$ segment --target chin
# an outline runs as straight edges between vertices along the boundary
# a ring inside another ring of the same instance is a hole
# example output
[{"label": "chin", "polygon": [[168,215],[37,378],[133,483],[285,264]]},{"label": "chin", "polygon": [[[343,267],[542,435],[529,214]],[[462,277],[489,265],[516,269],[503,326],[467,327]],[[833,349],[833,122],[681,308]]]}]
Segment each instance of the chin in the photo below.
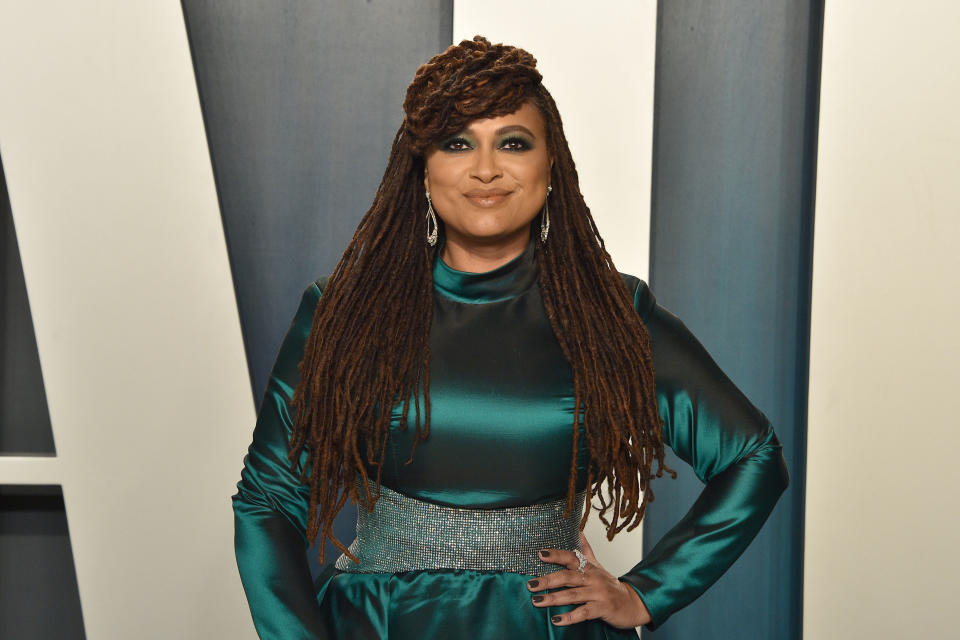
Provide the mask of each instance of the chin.
[{"label": "chin", "polygon": [[463,228],[463,234],[466,235],[480,237],[501,237],[505,238],[512,237],[527,230],[531,221],[512,217],[506,220],[502,218],[496,219],[477,220],[475,217],[470,223]]},{"label": "chin", "polygon": [[480,228],[467,229],[458,234],[466,240],[471,240],[478,243],[487,244],[492,244],[498,242],[507,242],[514,239],[519,235],[523,235],[529,231],[529,224],[525,224],[519,227],[504,227],[492,228],[488,227]]}]

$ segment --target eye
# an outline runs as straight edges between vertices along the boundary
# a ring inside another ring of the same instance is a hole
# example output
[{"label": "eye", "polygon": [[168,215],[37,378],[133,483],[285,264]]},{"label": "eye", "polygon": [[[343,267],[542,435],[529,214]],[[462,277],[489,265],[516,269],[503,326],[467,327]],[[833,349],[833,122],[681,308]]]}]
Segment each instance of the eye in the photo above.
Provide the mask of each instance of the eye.
[{"label": "eye", "polygon": [[520,136],[513,136],[503,140],[500,145],[500,148],[509,151],[525,151],[531,149],[533,146],[531,142],[525,138]]},{"label": "eye", "polygon": [[457,136],[444,141],[440,146],[440,150],[455,152],[468,150],[472,148],[471,143],[465,138],[461,136]]}]

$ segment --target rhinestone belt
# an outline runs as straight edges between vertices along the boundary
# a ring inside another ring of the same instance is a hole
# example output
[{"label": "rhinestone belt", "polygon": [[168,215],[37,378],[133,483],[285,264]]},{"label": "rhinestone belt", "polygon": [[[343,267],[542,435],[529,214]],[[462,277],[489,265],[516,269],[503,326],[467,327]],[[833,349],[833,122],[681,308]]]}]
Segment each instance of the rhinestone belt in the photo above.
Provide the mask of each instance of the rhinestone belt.
[{"label": "rhinestone belt", "polygon": [[[334,563],[337,570],[356,573],[393,573],[410,570],[447,569],[463,569],[510,572],[538,576],[558,570],[558,566],[539,560],[538,552],[540,548],[580,549],[579,524],[584,508],[586,490],[576,493],[574,508],[569,519],[563,516],[566,498],[548,502],[498,509],[477,509],[446,506],[413,498],[381,486],[381,493],[372,513],[361,506],[358,510],[357,535],[349,550],[361,561],[357,564],[344,554]],[[375,491],[375,484],[370,481],[371,491]]]}]

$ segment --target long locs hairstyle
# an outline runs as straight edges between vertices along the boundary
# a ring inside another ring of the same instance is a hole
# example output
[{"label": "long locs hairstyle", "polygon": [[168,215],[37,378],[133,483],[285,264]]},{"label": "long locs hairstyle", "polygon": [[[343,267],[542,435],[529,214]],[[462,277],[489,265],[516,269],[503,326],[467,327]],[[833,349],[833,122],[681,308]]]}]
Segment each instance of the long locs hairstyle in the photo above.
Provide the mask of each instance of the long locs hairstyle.
[{"label": "long locs hairstyle", "polygon": [[[657,407],[649,335],[634,308],[631,296],[613,265],[579,189],[579,181],[554,100],[542,84],[534,57],[520,48],[491,43],[479,36],[448,49],[419,68],[404,100],[405,119],[395,137],[386,169],[374,200],[330,278],[316,308],[293,398],[295,417],[289,452],[294,465],[307,453],[300,477],[310,488],[307,537],[313,541],[319,535],[356,560],[332,532],[333,520],[349,498],[371,511],[377,498],[393,406],[402,403],[401,428],[405,428],[412,411],[416,430],[409,460],[430,431],[430,331],[433,289],[432,270],[436,249],[426,244],[424,153],[436,142],[463,130],[473,120],[510,114],[530,100],[544,116],[552,164],[550,197],[551,225],[548,241],[536,247],[539,283],[547,316],[573,374],[575,402],[567,513],[574,509],[579,427],[582,422],[590,456],[586,481],[610,540],[622,529],[632,530],[641,522],[647,503],[654,499],[648,482],[666,471],[661,421]],[[376,470],[375,491],[367,489],[371,468]],[[592,499],[580,520],[585,527]]]}]

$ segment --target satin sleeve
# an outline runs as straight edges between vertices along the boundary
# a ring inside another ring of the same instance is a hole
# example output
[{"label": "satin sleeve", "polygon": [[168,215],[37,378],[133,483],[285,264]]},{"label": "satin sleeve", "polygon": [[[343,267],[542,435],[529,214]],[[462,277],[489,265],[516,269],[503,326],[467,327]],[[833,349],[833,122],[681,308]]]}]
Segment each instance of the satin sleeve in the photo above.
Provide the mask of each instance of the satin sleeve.
[{"label": "satin sleeve", "polygon": [[663,624],[673,613],[694,601],[731,566],[755,537],[788,484],[788,473],[780,444],[767,417],[755,407],[728,378],[681,320],[658,304],[646,283],[636,279],[634,303],[650,334],[659,412],[664,421],[664,442],[688,465],[705,485],[689,512],[655,544],[641,562],[619,579],[633,585],[653,618],[647,627],[652,630]]},{"label": "satin sleeve", "polygon": [[299,379],[298,367],[311,326],[314,310],[321,294],[322,280],[307,287],[277,355],[258,413],[251,444],[245,457],[237,492],[232,498],[235,524],[235,551],[240,575],[256,629],[261,639],[311,639],[324,637],[316,594],[306,558],[308,543],[305,532],[310,489],[299,480],[299,472],[306,458],[302,455],[295,470],[288,459],[288,444],[293,425],[290,402]]}]

